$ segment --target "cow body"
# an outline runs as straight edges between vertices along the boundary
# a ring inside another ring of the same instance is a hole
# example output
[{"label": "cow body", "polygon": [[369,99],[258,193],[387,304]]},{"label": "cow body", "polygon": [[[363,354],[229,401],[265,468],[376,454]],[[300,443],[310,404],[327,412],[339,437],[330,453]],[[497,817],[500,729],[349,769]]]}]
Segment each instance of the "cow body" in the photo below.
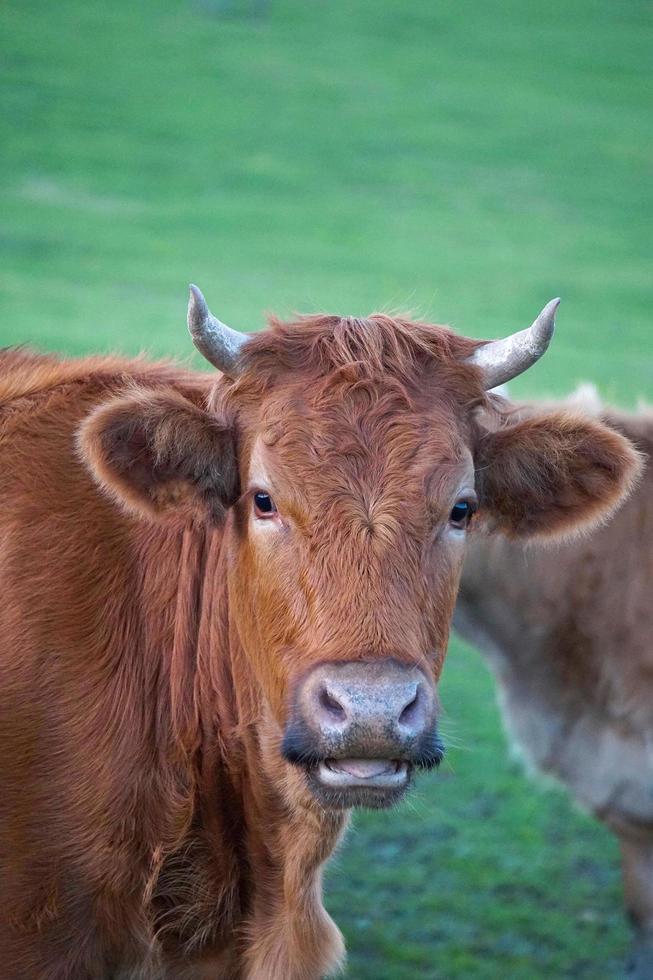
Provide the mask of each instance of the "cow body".
[{"label": "cow body", "polygon": [[[341,836],[352,805],[388,806],[406,791],[413,771],[438,764],[436,685],[446,646],[467,528],[473,509],[518,534],[549,536],[592,521],[620,501],[638,467],[628,442],[604,428],[557,413],[535,423],[500,424],[478,364],[468,359],[480,345],[441,328],[378,316],[363,320],[324,316],[271,326],[229,359],[231,375],[198,375],[169,366],[108,358],[68,362],[15,350],[0,354],[0,944],[3,980],[318,980],[342,959],[342,939],[321,904],[321,868]],[[207,319],[206,349],[214,351],[219,322]]]},{"label": "cow body", "polygon": [[[653,654],[653,468],[649,463],[635,492],[620,511],[605,525],[571,544],[536,551],[505,539],[475,537],[469,543],[454,621],[456,628],[485,654],[497,679],[500,705],[509,735],[532,770],[550,774],[567,786],[577,801],[607,824],[619,837],[623,853],[627,903],[639,935],[632,974],[642,978],[653,976]],[[653,451],[653,414],[602,413],[602,421],[628,436],[649,459]]]}]

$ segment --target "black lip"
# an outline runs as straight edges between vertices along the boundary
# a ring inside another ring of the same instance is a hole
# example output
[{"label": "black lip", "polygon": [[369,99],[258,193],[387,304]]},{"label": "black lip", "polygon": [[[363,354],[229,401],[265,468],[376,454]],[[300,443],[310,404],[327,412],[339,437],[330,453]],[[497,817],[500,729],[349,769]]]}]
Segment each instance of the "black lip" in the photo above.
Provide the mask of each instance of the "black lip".
[{"label": "black lip", "polygon": [[419,741],[410,746],[397,746],[396,751],[388,753],[389,745],[378,756],[371,746],[364,746],[344,743],[335,745],[321,744],[303,721],[298,721],[288,726],[284,734],[281,753],[287,762],[305,769],[312,769],[329,758],[366,757],[387,757],[406,762],[414,769],[429,770],[438,767],[444,755],[444,746],[435,728],[423,734]]}]

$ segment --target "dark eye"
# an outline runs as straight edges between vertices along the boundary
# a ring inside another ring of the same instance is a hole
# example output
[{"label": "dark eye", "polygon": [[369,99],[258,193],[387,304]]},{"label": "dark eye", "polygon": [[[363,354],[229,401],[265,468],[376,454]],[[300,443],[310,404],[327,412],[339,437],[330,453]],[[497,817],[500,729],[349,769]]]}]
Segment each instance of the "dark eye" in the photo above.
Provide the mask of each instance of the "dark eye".
[{"label": "dark eye", "polygon": [[257,517],[264,518],[273,516],[276,512],[276,507],[270,495],[264,492],[256,492],[253,497],[254,503],[254,509]]},{"label": "dark eye", "polygon": [[463,529],[467,527],[476,508],[470,501],[462,500],[456,502],[450,513],[449,521],[454,527]]}]

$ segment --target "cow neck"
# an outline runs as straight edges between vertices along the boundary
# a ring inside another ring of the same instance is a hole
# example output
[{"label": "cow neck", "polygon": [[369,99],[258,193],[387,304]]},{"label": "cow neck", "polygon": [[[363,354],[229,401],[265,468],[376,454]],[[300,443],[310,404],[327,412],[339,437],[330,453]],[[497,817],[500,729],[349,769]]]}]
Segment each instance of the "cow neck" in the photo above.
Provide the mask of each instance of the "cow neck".
[{"label": "cow neck", "polygon": [[[280,817],[286,811],[288,795],[312,811],[316,809],[302,775],[283,762],[279,749],[281,734],[261,692],[254,670],[240,640],[230,606],[229,577],[230,521],[224,527],[190,526],[185,529],[181,549],[181,561],[188,569],[186,581],[180,581],[177,599],[174,660],[179,669],[171,671],[171,704],[177,736],[196,759],[200,795],[208,809],[221,793],[237,794],[240,801],[271,816],[277,803]],[[176,691],[174,677],[184,677],[184,684]],[[343,815],[332,821],[337,831],[343,824]],[[253,791],[261,799],[249,800]]]},{"label": "cow neck", "polygon": [[[185,678],[185,691],[181,699],[172,691],[173,715],[179,719],[177,731],[184,745],[199,752],[206,792],[212,792],[208,784],[212,778],[218,779],[217,770],[229,772],[236,784],[240,782],[245,761],[244,741],[250,738],[251,730],[257,719],[258,697],[251,667],[243,652],[230,612],[228,581],[229,523],[225,526],[190,526],[185,529],[182,547],[182,563],[190,565],[192,581],[180,582],[177,601],[175,656]],[[179,710],[185,703],[187,711]]]},{"label": "cow neck", "polygon": [[[299,917],[310,925],[321,922],[321,868],[347,824],[347,812],[323,810],[310,795],[303,774],[285,763],[279,751],[279,730],[267,709],[249,660],[241,645],[230,608],[228,581],[231,524],[221,528],[197,523],[161,534],[158,548],[146,548],[150,560],[143,577],[156,579],[162,602],[152,607],[148,630],[161,658],[161,680],[169,691],[167,703],[157,714],[173,736],[174,756],[172,767],[180,777],[180,805],[167,814],[168,840],[174,840],[171,870],[166,871],[166,855],[160,856],[151,884],[165,909],[176,900],[180,855],[193,855],[193,847],[208,845],[208,875],[216,884],[216,916],[227,923],[249,921],[248,930],[272,935],[283,932],[284,924]],[[191,862],[185,866],[190,876],[198,875]],[[170,631],[161,629],[161,621],[170,622]],[[165,811],[170,811],[171,803],[166,797]],[[159,643],[165,635],[172,641]]]}]

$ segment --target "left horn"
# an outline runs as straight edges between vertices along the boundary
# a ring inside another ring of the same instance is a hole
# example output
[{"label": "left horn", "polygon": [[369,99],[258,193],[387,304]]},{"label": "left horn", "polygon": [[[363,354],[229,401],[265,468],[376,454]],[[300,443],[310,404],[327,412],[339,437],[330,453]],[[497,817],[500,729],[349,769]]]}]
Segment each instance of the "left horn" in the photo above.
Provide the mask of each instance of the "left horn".
[{"label": "left horn", "polygon": [[206,359],[218,369],[228,375],[234,375],[239,352],[247,337],[224,324],[212,315],[201,291],[196,285],[191,284],[188,308],[188,328],[195,346]]},{"label": "left horn", "polygon": [[480,369],[483,375],[484,388],[488,390],[498,385],[504,384],[527,370],[544,354],[550,343],[554,330],[556,312],[561,299],[557,298],[550,301],[543,309],[530,328],[516,333],[502,340],[491,341],[478,348],[465,362]]}]

